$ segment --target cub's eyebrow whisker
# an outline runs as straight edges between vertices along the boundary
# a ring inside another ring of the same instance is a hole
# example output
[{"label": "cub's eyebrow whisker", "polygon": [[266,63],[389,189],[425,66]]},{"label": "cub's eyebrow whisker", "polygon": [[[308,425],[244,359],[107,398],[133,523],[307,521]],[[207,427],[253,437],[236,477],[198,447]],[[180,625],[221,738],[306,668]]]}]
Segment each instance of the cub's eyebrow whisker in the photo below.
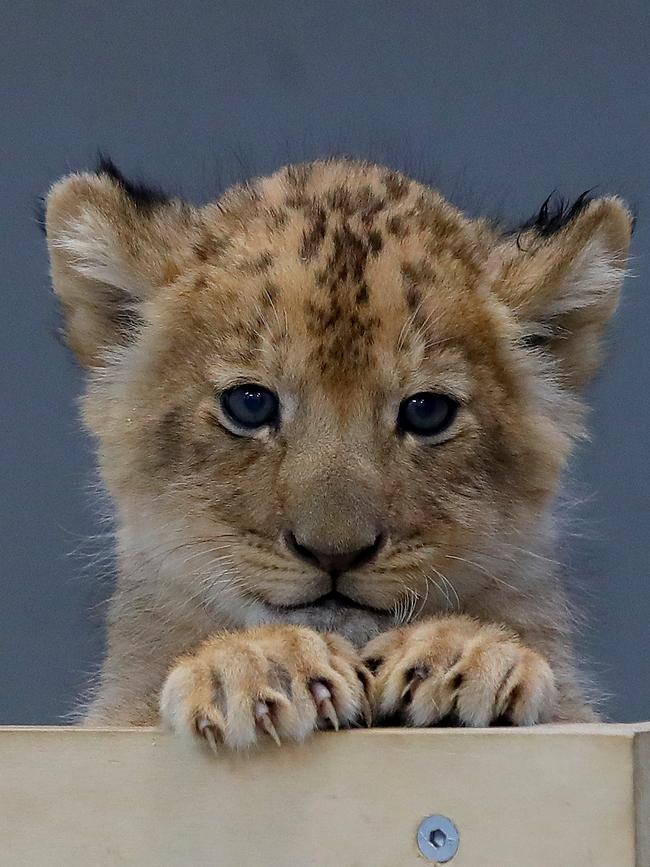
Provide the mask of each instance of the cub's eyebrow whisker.
[{"label": "cub's eyebrow whisker", "polygon": [[421,310],[424,303],[424,297],[422,297],[418,303],[415,309],[403,323],[397,342],[397,352],[401,352],[403,349],[404,341],[409,328],[412,326]]},{"label": "cub's eyebrow whisker", "polygon": [[430,339],[426,339],[425,346],[425,351],[428,351],[432,349],[454,341],[454,338],[448,337],[449,338]]}]

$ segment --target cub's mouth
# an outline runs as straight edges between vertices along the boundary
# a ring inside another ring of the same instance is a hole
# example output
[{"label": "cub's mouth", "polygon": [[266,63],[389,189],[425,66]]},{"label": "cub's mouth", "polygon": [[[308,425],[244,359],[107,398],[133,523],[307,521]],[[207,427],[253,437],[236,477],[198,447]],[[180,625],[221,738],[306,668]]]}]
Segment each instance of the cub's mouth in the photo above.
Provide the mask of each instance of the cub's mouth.
[{"label": "cub's mouth", "polygon": [[289,612],[295,612],[309,610],[318,610],[353,609],[380,614],[386,614],[389,610],[362,603],[336,590],[327,592],[313,600],[297,603],[280,604],[267,602],[266,604],[278,611]]},{"label": "cub's mouth", "polygon": [[336,590],[331,590],[307,602],[283,604],[265,603],[266,611],[262,616],[261,622],[292,624],[308,627],[320,632],[335,632],[347,638],[359,648],[380,632],[385,631],[395,626],[394,615],[387,609],[382,609],[361,603]]}]

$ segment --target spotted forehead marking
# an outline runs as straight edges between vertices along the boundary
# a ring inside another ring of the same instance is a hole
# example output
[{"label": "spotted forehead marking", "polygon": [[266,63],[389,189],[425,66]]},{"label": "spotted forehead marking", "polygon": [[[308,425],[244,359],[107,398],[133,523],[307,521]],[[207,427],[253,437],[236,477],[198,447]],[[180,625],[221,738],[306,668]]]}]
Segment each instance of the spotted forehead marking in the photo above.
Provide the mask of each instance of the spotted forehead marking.
[{"label": "spotted forehead marking", "polygon": [[302,234],[302,240],[298,256],[303,261],[310,261],[320,250],[326,235],[327,227],[327,217],[325,209],[322,205],[318,205],[314,203],[306,220],[306,224]]},{"label": "spotted forehead marking", "polygon": [[[368,266],[389,254],[388,268],[394,270],[394,300],[388,306],[394,311],[402,305],[407,326],[420,333],[426,318],[426,294],[443,285],[472,286],[477,279],[482,259],[476,226],[439,195],[393,171],[362,163],[334,161],[290,166],[271,177],[250,183],[227,195],[218,206],[223,232],[206,230],[196,249],[197,259],[210,263],[218,257],[230,271],[246,278],[252,304],[240,303],[234,330],[239,339],[238,355],[249,355],[259,349],[259,329],[263,323],[268,331],[268,313],[276,314],[287,276],[295,287],[309,343],[307,353],[323,375],[338,376],[373,364],[377,335],[385,315],[372,291],[377,272],[368,276]],[[236,252],[238,233],[245,254]],[[248,341],[251,345],[246,353],[242,344]]]},{"label": "spotted forehead marking", "polygon": [[[435,285],[435,273],[426,260],[427,255],[440,253],[445,246],[462,258],[467,239],[462,238],[464,219],[433,193],[429,195],[396,172],[384,171],[372,183],[362,180],[354,184],[337,183],[319,190],[310,189],[309,182],[315,178],[312,167],[301,171],[291,170],[287,172],[288,186],[287,206],[302,211],[305,222],[297,257],[307,267],[315,265],[314,277],[317,289],[304,303],[307,332],[315,343],[310,357],[317,362],[322,374],[341,375],[371,364],[377,332],[383,322],[371,303],[372,289],[365,274],[368,263],[380,255],[387,235],[401,240],[416,233],[421,239],[421,254],[418,260],[401,262],[402,289],[405,311],[414,329],[422,328],[425,317],[422,311],[426,291]],[[331,251],[323,264],[320,254],[325,246]]]},{"label": "spotted forehead marking", "polygon": [[[316,290],[313,297],[305,299],[305,320],[309,336],[316,342],[311,356],[318,364],[322,374],[338,374],[370,364],[372,348],[380,319],[370,308],[370,288],[365,277],[366,266],[369,260],[378,256],[383,245],[380,233],[375,230],[355,231],[344,216],[342,221],[335,223],[330,234],[331,252],[324,264],[317,269],[314,275]],[[326,230],[321,241],[325,240]]]}]

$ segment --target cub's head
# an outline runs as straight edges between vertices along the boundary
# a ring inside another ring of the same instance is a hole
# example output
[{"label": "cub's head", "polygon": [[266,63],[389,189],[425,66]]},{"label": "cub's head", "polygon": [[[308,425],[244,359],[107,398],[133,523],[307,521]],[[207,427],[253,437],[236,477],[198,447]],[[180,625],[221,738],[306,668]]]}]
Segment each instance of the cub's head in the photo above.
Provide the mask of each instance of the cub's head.
[{"label": "cub's head", "polygon": [[340,630],[359,642],[387,624],[458,605],[458,599],[523,580],[525,551],[539,550],[537,541],[581,416],[577,392],[598,365],[603,330],[616,305],[631,228],[629,212],[617,198],[581,199],[569,210],[550,212],[548,207],[515,234],[467,217],[434,192],[392,171],[364,163],[329,161],[293,166],[230,191],[218,202],[198,208],[130,183],[108,162],[95,174],[69,175],[52,188],[47,201],[47,233],[54,287],[64,310],[66,339],[89,374],[83,415],[97,442],[102,475],[118,510],[118,544],[124,582],[149,583],[152,598],[185,613],[197,606],[229,626],[284,619]]}]

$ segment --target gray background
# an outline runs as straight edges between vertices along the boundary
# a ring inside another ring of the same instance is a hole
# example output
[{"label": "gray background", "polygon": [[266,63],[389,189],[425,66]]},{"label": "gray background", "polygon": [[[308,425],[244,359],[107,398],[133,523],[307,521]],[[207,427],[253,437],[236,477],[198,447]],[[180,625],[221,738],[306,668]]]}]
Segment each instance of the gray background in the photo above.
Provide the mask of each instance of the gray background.
[{"label": "gray background", "polygon": [[33,201],[62,173],[92,165],[98,145],[107,150],[124,170],[140,172],[197,200],[208,198],[223,184],[249,172],[264,173],[287,161],[343,150],[388,161],[417,174],[431,176],[460,203],[527,217],[555,187],[572,196],[593,186],[623,194],[639,209],[632,278],[611,336],[612,355],[603,374],[591,390],[593,443],[581,449],[572,468],[570,527],[565,553],[575,591],[590,615],[581,645],[609,696],[608,714],[621,720],[650,719],[648,495],[650,488],[647,324],[650,230],[647,208],[650,188],[650,26],[647,0],[618,5],[598,0],[531,3],[437,0],[290,2],[262,0],[166,2],[23,2],[4,5],[0,53],[1,192],[0,237],[3,285],[0,450],[2,465],[0,589],[0,723],[54,723],[62,720],[102,654],[102,602],[111,588],[110,563],[104,563],[102,539],[84,543],[85,536],[103,531],[92,505],[92,449],[76,420],[75,403],[83,378],[51,335],[56,321],[48,286],[45,246],[33,220]]}]

